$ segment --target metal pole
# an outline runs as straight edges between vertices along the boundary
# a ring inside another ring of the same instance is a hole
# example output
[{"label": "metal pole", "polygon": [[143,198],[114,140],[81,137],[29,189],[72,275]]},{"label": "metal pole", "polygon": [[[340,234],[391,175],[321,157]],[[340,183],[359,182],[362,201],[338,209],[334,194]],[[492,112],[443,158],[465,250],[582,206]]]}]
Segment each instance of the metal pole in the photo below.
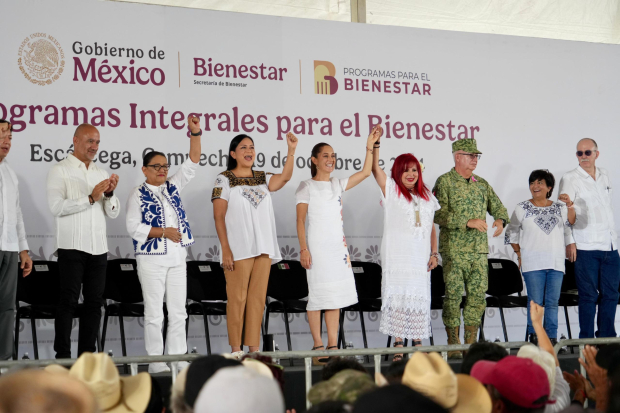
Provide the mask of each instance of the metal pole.
[{"label": "metal pole", "polygon": [[312,358],[310,357],[306,357],[305,359],[304,357],[305,366],[306,394],[306,408],[307,410],[311,408],[311,404],[308,399],[307,396],[312,385],[312,368],[311,370],[312,362]]},{"label": "metal pole", "polygon": [[138,374],[138,364],[136,363],[130,363],[130,372],[131,376],[134,376]]}]

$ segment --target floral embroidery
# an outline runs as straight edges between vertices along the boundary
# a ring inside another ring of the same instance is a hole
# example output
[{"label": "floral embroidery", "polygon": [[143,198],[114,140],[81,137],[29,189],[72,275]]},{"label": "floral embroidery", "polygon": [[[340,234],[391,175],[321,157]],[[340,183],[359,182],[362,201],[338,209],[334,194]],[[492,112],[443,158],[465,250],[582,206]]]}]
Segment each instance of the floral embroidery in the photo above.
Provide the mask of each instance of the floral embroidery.
[{"label": "floral embroidery", "polygon": [[228,170],[221,173],[221,175],[225,176],[229,181],[229,185],[231,189],[237,186],[258,186],[266,183],[266,173],[262,171],[253,171],[253,177],[244,177],[240,178],[236,177],[233,172]]},{"label": "floral embroidery", "polygon": [[560,220],[557,217],[549,215],[538,215],[533,221],[548,235],[551,233]]},{"label": "floral embroidery", "polygon": [[214,187],[213,190],[211,199],[213,200],[214,199],[221,198],[221,196],[223,188],[219,187]]},{"label": "floral embroidery", "polygon": [[345,265],[347,265],[350,269],[351,267],[351,263],[349,254],[345,254],[344,259],[343,258]]},{"label": "floral embroidery", "polygon": [[342,196],[340,196],[338,197],[338,201],[340,205],[341,207],[342,205]]},{"label": "floral embroidery", "polygon": [[518,204],[525,212],[524,220],[534,216],[534,223],[548,235],[549,235],[561,220],[561,205],[554,202],[550,207],[537,207],[529,201],[524,201]]},{"label": "floral embroidery", "polygon": [[265,192],[258,188],[243,188],[242,196],[248,200],[256,209],[260,203],[264,200],[266,196]]}]

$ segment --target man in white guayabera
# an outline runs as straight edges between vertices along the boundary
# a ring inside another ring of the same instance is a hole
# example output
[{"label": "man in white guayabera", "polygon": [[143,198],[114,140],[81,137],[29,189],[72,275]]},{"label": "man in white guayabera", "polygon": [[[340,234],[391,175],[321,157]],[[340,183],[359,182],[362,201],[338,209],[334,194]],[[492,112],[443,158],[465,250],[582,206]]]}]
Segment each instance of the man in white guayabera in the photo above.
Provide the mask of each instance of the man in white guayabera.
[{"label": "man in white guayabera", "polygon": [[26,239],[26,234],[20,205],[17,176],[7,162],[6,158],[11,148],[12,136],[12,125],[4,119],[0,119],[0,360],[10,359],[13,353],[13,339],[14,313],[18,274],[18,254],[23,271],[23,276],[27,276],[32,271],[32,261],[28,254],[29,249]]},{"label": "man in white guayabera", "polygon": [[113,219],[120,214],[120,200],[113,194],[120,178],[115,174],[109,176],[107,171],[100,169],[93,161],[96,157],[100,142],[100,133],[93,125],[83,124],[76,129],[73,139],[74,152],[52,167],[48,175],[47,186],[48,205],[55,220],[56,243],[59,267],[60,294],[55,323],[55,335],[54,348],[57,358],[71,358],[71,342],[70,338],[74,314],[82,287],[84,309],[80,317],[78,345],[78,356],[84,352],[94,352],[97,335],[99,330],[107,263],[107,253],[106,216]]},{"label": "man in white guayabera", "polygon": [[576,154],[580,166],[562,176],[559,193],[569,195],[573,202],[566,206],[575,208],[576,220],[571,233],[565,237],[567,257],[571,262],[575,262],[575,273],[579,296],[579,310],[580,338],[594,338],[596,306],[600,296],[597,325],[598,329],[596,336],[601,337],[615,337],[616,333],[614,324],[619,295],[618,289],[620,282],[620,258],[617,248],[617,237],[612,206],[612,188],[608,172],[601,168],[596,167],[595,163],[600,154],[597,144],[593,139],[586,138],[578,141]]}]

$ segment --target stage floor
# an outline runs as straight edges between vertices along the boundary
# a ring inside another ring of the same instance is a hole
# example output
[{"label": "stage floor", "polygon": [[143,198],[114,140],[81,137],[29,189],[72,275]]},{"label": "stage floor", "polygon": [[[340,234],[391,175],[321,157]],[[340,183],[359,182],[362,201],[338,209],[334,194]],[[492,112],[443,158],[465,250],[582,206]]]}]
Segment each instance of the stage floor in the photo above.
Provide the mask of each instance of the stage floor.
[{"label": "stage floor", "polygon": [[[295,366],[290,366],[288,360],[282,358],[281,362],[284,366],[285,394],[285,400],[287,409],[296,409],[297,413],[305,411],[305,374],[302,360],[296,360]],[[575,348],[575,354],[570,353],[559,356],[560,366],[562,370],[572,372],[580,367],[578,360],[578,352]],[[153,376],[162,388],[167,406],[170,393],[170,387],[172,382],[170,373],[153,374]],[[322,367],[312,367],[313,384],[320,381]],[[460,370],[461,366],[461,361],[449,361],[450,366],[457,374]],[[364,363],[364,365],[370,373],[374,375],[374,363]],[[390,364],[390,362],[382,362],[382,372],[385,372]],[[139,366],[139,371],[147,371],[147,366]],[[511,354],[517,354],[515,349]]]}]

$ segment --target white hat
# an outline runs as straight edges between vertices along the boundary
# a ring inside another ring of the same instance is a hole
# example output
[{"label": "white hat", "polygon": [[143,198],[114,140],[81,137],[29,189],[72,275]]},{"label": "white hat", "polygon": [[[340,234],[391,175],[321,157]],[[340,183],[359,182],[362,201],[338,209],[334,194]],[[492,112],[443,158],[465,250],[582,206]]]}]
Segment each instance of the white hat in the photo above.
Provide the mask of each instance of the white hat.
[{"label": "white hat", "polygon": [[243,366],[220,369],[206,383],[200,392],[194,406],[194,413],[244,413],[248,412],[257,413],[264,413],[283,412],[285,408],[282,394],[276,381]]},{"label": "white hat", "polygon": [[518,350],[517,357],[526,358],[530,359],[544,370],[548,377],[550,389],[550,394],[553,394],[556,378],[556,362],[554,356],[534,345],[525,345]]}]

